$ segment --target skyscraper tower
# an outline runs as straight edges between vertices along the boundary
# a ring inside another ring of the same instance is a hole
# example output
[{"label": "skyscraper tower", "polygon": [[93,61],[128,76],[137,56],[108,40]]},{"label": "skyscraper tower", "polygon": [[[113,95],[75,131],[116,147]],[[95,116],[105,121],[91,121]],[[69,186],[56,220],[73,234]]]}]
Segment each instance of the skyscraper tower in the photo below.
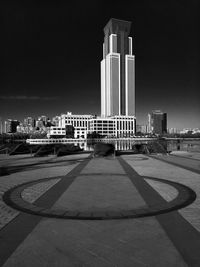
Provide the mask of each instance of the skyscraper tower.
[{"label": "skyscraper tower", "polygon": [[101,116],[104,117],[119,115],[130,116],[135,116],[135,58],[132,52],[132,38],[128,36],[130,35],[131,22],[111,18],[107,24],[104,29],[103,57],[103,59],[101,62]]},{"label": "skyscraper tower", "polygon": [[148,114],[148,118],[149,132],[156,134],[160,134],[167,133],[167,113],[163,113],[163,112],[159,110],[155,110],[150,114]]}]

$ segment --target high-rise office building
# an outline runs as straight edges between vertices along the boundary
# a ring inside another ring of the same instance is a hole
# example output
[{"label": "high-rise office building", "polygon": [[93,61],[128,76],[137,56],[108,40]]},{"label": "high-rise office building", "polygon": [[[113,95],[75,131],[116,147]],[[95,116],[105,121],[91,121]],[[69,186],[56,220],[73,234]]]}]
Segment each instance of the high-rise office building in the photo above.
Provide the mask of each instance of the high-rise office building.
[{"label": "high-rise office building", "polygon": [[148,114],[148,127],[149,132],[156,134],[160,134],[167,133],[167,113],[163,113],[163,112],[159,110],[155,110],[150,114]]},{"label": "high-rise office building", "polygon": [[103,58],[101,62],[101,117],[118,116],[135,116],[135,58],[132,52],[132,37],[129,37],[131,25],[131,22],[111,18],[107,24],[104,29]]}]

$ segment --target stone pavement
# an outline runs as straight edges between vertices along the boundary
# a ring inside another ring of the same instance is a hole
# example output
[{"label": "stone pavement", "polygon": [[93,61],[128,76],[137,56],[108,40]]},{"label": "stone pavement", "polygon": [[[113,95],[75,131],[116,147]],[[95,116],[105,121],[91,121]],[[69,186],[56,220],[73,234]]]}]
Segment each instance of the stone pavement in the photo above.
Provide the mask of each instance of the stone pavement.
[{"label": "stone pavement", "polygon": [[[2,201],[2,197],[5,192],[11,188],[19,184],[29,181],[37,180],[47,178],[62,176],[66,174],[78,164],[77,158],[80,161],[88,155],[78,155],[70,156],[62,157],[62,159],[58,159],[53,156],[46,157],[40,158],[35,158],[28,156],[23,155],[15,156],[0,155],[0,166],[6,166],[6,168],[12,167],[11,170],[12,171],[10,175],[0,176],[0,229],[4,227],[8,223],[20,213],[12,208],[8,206]],[[26,194],[26,198],[30,198],[33,203],[37,199],[60,179],[56,179],[45,184],[41,183],[31,192],[31,188],[28,188],[29,192],[25,191],[24,194]],[[68,160],[66,164],[67,158]]]},{"label": "stone pavement", "polygon": [[[180,166],[182,158],[177,156],[173,158],[172,163],[160,161],[164,157],[152,158],[141,155],[127,155],[115,158],[100,158],[88,159],[86,154],[57,158],[27,159],[19,158],[20,168],[12,169],[13,173],[9,175],[0,177],[1,194],[6,202],[1,201],[3,207],[12,211],[16,218],[3,210],[3,217],[9,218],[0,232],[0,265],[9,266],[120,266],[200,266],[200,257],[198,251],[200,246],[199,201],[200,194],[198,165],[192,164],[194,171],[186,169],[191,160],[183,159],[183,167],[172,165],[177,160]],[[16,202],[17,209],[26,202],[30,210],[19,211],[6,205]],[[7,159],[2,159],[3,164],[19,166],[13,157],[12,162]],[[69,214],[73,215],[73,219],[66,219]],[[35,208],[36,214],[30,209]],[[156,216],[151,216],[153,210]],[[133,217],[133,210],[137,216]],[[57,214],[61,218],[54,218]],[[116,214],[121,214],[117,218]],[[26,165],[25,169],[21,168]],[[22,186],[26,181],[26,185]]]}]

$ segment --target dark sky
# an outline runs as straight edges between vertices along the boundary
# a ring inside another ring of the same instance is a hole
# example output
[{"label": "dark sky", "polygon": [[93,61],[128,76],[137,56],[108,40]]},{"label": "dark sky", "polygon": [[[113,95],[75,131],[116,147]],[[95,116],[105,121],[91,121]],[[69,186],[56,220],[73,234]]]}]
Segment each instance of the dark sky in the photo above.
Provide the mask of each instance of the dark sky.
[{"label": "dark sky", "polygon": [[4,119],[11,118],[20,120],[26,116],[33,116],[46,115],[50,117],[71,111],[75,114],[100,114],[100,62],[102,58],[103,28],[111,17],[132,21],[133,50],[136,57],[136,107],[137,123],[146,123],[147,113],[155,109],[160,109],[168,114],[168,127],[182,128],[187,127],[200,127],[200,80],[199,76],[200,62],[199,21],[200,6],[198,0],[170,0],[164,1],[160,0],[116,1],[31,1],[7,1],[0,1],[1,18],[0,29],[1,35],[0,64],[1,68],[0,87],[0,117]]}]

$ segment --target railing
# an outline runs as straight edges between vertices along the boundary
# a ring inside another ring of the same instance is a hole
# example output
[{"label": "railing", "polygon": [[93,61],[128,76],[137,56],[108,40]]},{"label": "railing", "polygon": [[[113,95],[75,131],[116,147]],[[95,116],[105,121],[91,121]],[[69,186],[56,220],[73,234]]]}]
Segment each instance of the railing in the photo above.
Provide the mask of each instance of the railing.
[{"label": "railing", "polygon": [[30,144],[47,144],[64,143],[68,143],[85,142],[105,142],[122,141],[137,141],[141,142],[145,141],[153,141],[159,139],[157,138],[153,138],[141,137],[143,138],[133,137],[135,138],[131,137],[133,138],[107,138],[89,139],[76,139],[58,138],[40,139],[27,139],[26,142]]}]

